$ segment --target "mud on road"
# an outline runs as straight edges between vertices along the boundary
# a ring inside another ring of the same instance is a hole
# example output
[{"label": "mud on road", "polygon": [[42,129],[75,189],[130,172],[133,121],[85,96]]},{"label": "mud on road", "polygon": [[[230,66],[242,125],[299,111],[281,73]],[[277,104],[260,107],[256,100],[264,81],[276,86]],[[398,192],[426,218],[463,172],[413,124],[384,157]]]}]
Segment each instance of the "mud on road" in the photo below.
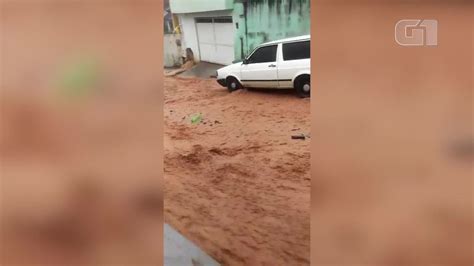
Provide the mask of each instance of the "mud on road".
[{"label": "mud on road", "polygon": [[[310,100],[297,98],[292,91],[252,91],[242,90],[230,93],[211,79],[179,78],[165,78],[165,103],[164,107],[165,123],[165,221],[173,226],[223,265],[309,265],[310,225],[310,137],[305,140],[291,139],[292,135],[304,134],[310,136]],[[202,120],[198,123],[191,123],[191,116],[201,114]]]}]

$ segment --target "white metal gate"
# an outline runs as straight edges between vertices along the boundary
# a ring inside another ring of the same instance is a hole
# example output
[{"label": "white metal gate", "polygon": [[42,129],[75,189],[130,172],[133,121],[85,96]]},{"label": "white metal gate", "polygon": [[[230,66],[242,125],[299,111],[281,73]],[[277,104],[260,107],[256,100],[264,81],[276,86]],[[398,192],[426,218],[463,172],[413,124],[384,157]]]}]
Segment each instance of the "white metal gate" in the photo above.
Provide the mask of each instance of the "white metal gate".
[{"label": "white metal gate", "polygon": [[232,21],[232,17],[211,17],[209,18],[196,18],[196,25],[198,38],[200,59],[207,62],[222,64],[226,65],[231,64],[234,59],[234,29]]}]

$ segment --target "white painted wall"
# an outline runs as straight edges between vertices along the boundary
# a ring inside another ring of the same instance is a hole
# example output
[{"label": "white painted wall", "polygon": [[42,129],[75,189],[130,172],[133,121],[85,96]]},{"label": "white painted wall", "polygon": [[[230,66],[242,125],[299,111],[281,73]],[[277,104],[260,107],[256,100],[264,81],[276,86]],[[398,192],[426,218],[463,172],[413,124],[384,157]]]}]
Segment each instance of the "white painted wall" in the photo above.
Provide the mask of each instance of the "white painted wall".
[{"label": "white painted wall", "polygon": [[196,61],[200,61],[199,47],[198,43],[197,30],[195,23],[195,18],[200,17],[207,17],[228,16],[232,16],[233,13],[232,10],[224,10],[222,11],[200,12],[194,13],[178,14],[182,32],[182,46],[183,56],[185,56],[185,52],[186,48],[191,48],[194,54]]},{"label": "white painted wall", "polygon": [[234,4],[234,0],[170,0],[170,5],[171,11],[175,14],[185,13],[202,12],[221,10],[232,9]]},{"label": "white painted wall", "polygon": [[181,36],[178,34],[164,34],[164,66],[167,67],[173,67],[180,66],[182,62],[181,58],[182,54],[181,46],[177,46],[177,41],[181,39]]}]

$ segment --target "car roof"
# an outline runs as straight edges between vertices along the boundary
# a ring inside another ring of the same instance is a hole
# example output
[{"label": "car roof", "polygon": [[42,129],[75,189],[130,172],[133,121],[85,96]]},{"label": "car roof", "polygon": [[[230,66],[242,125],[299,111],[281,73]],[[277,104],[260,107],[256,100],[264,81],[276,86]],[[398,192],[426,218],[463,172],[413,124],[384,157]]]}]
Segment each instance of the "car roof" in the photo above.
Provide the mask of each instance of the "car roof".
[{"label": "car roof", "polygon": [[281,43],[286,42],[290,42],[297,41],[306,40],[310,39],[310,35],[305,35],[301,36],[282,39],[269,42],[264,43],[258,46],[263,46],[268,45]]}]

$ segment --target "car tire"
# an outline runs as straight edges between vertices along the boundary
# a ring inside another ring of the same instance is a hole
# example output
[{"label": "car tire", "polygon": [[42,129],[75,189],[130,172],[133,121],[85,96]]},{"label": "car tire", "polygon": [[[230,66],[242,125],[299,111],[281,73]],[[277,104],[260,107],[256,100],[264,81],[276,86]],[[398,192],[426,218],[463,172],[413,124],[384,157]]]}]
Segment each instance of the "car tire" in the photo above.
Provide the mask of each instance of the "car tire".
[{"label": "car tire", "polygon": [[303,77],[299,77],[295,82],[295,88],[297,93],[299,97],[304,98],[310,97],[311,92],[310,77],[311,76],[301,76]]},{"label": "car tire", "polygon": [[306,98],[311,97],[311,80],[310,76],[305,76],[307,75],[299,77],[295,80],[295,86],[296,92],[300,98]]},{"label": "car tire", "polygon": [[236,78],[232,77],[228,77],[226,80],[227,87],[229,92],[232,92],[242,88],[241,84],[239,82]]}]

